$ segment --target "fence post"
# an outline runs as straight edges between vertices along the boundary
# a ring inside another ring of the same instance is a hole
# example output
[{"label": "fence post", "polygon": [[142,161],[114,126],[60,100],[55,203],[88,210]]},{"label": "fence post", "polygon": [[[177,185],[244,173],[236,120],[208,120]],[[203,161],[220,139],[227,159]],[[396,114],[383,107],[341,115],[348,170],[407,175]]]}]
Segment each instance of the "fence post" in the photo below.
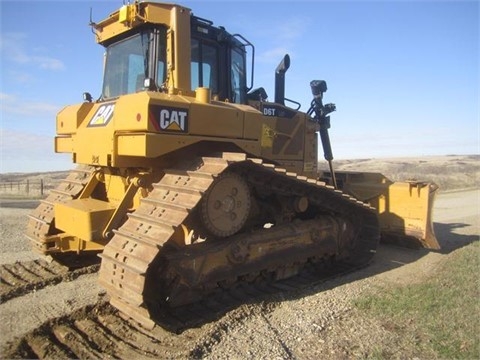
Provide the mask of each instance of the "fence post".
[{"label": "fence post", "polygon": [[28,196],[29,194],[29,181],[27,178],[26,183],[26,192]]},{"label": "fence post", "polygon": [[43,177],[40,181],[40,191],[42,197],[44,193],[44,188]]}]

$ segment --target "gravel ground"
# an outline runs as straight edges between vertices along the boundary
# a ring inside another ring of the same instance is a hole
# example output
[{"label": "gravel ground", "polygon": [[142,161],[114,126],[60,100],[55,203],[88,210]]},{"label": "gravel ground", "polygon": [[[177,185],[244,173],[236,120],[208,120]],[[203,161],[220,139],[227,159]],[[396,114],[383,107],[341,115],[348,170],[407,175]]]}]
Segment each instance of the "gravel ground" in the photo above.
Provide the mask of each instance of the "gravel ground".
[{"label": "gravel ground", "polygon": [[[190,357],[201,357],[211,359],[284,359],[295,358],[302,359],[325,358],[333,359],[362,358],[373,353],[379,344],[387,345],[390,350],[388,357],[395,358],[431,358],[433,354],[411,354],[408,350],[417,339],[407,337],[399,338],[383,324],[362,316],[352,305],[352,301],[361,295],[382,291],[385,287],[401,285],[423,280],[435,275],[436,269],[457,249],[478,239],[480,218],[479,203],[480,190],[445,193],[438,197],[435,209],[435,230],[443,249],[438,252],[407,249],[381,245],[373,263],[368,267],[356,272],[330,280],[298,294],[291,294],[283,299],[274,299],[270,302],[243,306],[228,313],[217,321],[189,331],[198,335],[194,343],[188,344]],[[67,281],[32,292],[0,304],[0,348],[4,348],[9,341],[38,327],[44,321],[67,314],[88,304],[94,304],[105,300],[104,291],[96,284],[96,274],[86,274],[72,281]],[[23,235],[26,218],[31,209],[27,208],[0,208],[1,239],[0,264],[22,262],[39,258],[31,252],[29,244]]]}]

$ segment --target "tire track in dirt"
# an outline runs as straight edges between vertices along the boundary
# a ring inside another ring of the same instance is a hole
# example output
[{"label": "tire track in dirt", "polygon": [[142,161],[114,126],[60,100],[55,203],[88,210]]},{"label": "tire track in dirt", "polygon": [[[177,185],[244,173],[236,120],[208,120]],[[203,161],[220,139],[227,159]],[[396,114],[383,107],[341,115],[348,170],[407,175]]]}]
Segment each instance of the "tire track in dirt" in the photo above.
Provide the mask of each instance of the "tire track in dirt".
[{"label": "tire track in dirt", "polygon": [[39,259],[37,260],[0,265],[0,298],[2,303],[17,297],[25,295],[32,291],[36,291],[51,285],[57,284],[63,281],[71,281],[83,275],[98,272],[100,265],[92,265],[71,271],[66,267],[54,262],[50,263],[44,260]]},{"label": "tire track in dirt", "polygon": [[58,318],[85,306],[96,303],[104,298],[105,292],[97,285],[97,274],[93,273],[79,276],[74,280],[70,281],[66,278],[58,284],[54,286],[46,286],[45,288],[29,292],[21,296],[13,298],[0,304],[0,320],[2,331],[0,334],[0,343],[2,347],[8,342],[14,340],[16,337],[23,336],[30,331],[37,328],[50,319]]},{"label": "tire track in dirt", "polygon": [[249,286],[242,285],[213,295],[201,302],[163,312],[163,323],[152,330],[147,330],[137,325],[134,321],[125,319],[121,314],[104,300],[88,305],[62,316],[46,321],[35,329],[11,342],[2,351],[6,358],[73,358],[92,359],[108,357],[121,358],[201,358],[209,355],[213,348],[238,327],[252,319],[272,312],[285,298],[296,297],[300,293],[309,292],[313,285],[326,281],[326,277],[316,273],[311,267],[295,277],[272,283],[256,283]]},{"label": "tire track in dirt", "polygon": [[233,328],[264,311],[270,312],[275,306],[274,304],[260,306],[249,304],[240,306],[215,323],[207,323],[200,327],[187,329],[179,333],[171,332],[158,326],[151,330],[147,330],[124,318],[106,300],[93,305],[89,305],[65,316],[48,321],[26,335],[8,344],[2,351],[3,357],[8,358],[48,359],[57,358],[79,358],[83,359],[116,358],[146,359],[159,358],[201,358],[209,353],[209,348],[220,342]]},{"label": "tire track in dirt", "polygon": [[111,357],[116,358],[148,359],[157,358],[186,358],[189,354],[189,347],[205,333],[205,329],[195,329],[187,330],[179,334],[169,332],[159,327],[149,331],[142,328],[129,321],[123,319],[115,309],[105,301],[92,305],[86,306],[70,314],[47,322],[25,336],[11,344],[8,349],[4,349],[3,354],[5,358],[38,358],[42,359],[61,358],[71,358],[94,359]]}]

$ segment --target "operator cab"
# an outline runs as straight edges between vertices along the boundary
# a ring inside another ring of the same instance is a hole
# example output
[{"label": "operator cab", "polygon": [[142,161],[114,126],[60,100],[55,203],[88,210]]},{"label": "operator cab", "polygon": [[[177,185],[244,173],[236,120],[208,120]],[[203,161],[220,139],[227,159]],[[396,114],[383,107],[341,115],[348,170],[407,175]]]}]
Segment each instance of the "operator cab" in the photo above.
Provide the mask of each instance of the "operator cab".
[{"label": "operator cab", "polygon": [[[124,95],[146,90],[166,92],[168,79],[167,54],[168,29],[160,24],[146,23],[103,43],[106,49],[102,100],[112,99]],[[193,91],[199,87],[211,88],[212,99],[242,104],[247,103],[247,93],[251,87],[247,87],[246,73],[246,46],[252,46],[252,66],[253,64],[253,45],[239,35],[231,35],[222,27],[213,27],[213,22],[191,15],[190,20],[190,72],[191,84],[189,90]],[[253,71],[251,80],[253,84]]]}]

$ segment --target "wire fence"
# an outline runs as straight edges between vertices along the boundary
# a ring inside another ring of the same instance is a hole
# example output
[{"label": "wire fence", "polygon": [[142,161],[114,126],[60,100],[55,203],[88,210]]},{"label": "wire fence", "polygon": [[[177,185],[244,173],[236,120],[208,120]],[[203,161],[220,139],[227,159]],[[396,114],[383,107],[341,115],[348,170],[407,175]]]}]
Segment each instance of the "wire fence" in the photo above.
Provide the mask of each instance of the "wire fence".
[{"label": "wire fence", "polygon": [[45,196],[54,185],[46,182],[42,179],[37,180],[13,181],[0,182],[0,196],[8,196],[31,197],[41,197]]}]

